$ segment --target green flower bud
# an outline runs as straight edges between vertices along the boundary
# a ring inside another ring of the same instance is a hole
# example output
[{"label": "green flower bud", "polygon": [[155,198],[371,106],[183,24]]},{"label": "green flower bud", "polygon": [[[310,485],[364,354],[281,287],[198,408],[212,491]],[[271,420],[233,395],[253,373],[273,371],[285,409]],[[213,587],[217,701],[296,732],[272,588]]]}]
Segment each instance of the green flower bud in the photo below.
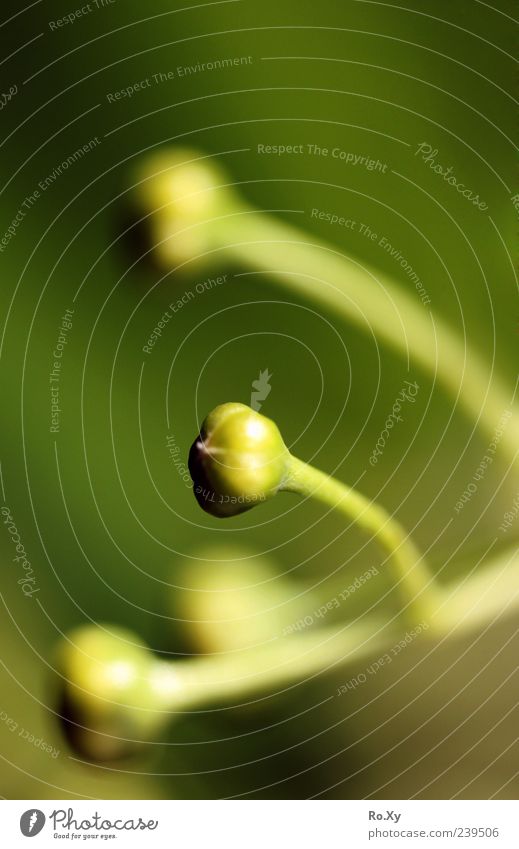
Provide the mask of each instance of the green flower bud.
[{"label": "green flower bud", "polygon": [[66,733],[75,747],[94,760],[114,759],[130,753],[153,735],[168,717],[161,708],[169,703],[177,685],[172,664],[156,659],[145,644],[130,631],[118,627],[85,625],[71,632],[58,648],[57,666],[62,678],[61,682]]},{"label": "green flower bud", "polygon": [[193,150],[178,148],[162,150],[145,158],[134,174],[135,187],[132,198],[132,206],[139,219],[144,218],[143,226],[147,233],[147,241],[153,248],[153,256],[159,265],[169,269],[187,261],[198,260],[205,265],[203,254],[220,246],[218,235],[218,219],[236,208],[236,199],[232,189],[225,187],[228,177],[214,160]]},{"label": "green flower bud", "polygon": [[303,591],[303,587],[280,575],[275,563],[268,557],[240,547],[219,545],[198,549],[193,559],[183,558],[175,563],[172,579],[171,610],[180,630],[190,649],[204,654],[232,652],[265,644],[282,634],[284,628],[308,611],[311,601]]},{"label": "green flower bud", "polygon": [[287,475],[290,455],[275,423],[244,404],[236,403],[227,403],[218,406],[206,417],[199,435],[191,447],[188,464],[194,486],[194,493],[201,507],[213,516],[220,517],[233,516],[252,508],[256,503],[264,501],[275,495],[282,486]]}]

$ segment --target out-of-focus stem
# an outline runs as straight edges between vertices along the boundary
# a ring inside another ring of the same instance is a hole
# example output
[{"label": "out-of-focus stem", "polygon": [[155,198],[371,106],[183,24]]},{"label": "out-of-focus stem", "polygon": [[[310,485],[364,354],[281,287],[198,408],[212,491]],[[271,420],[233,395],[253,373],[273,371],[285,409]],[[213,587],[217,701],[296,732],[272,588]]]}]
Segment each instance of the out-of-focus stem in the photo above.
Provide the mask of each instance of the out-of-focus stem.
[{"label": "out-of-focus stem", "polygon": [[337,250],[268,214],[245,208],[202,225],[214,229],[212,240],[231,261],[238,262],[254,270],[267,272],[287,289],[358,325],[408,360],[410,368],[418,367],[438,383],[460,406],[473,422],[484,430],[490,442],[495,436],[504,414],[514,413],[506,422],[499,440],[511,460],[516,461],[519,455],[519,418],[512,408],[512,393],[487,364],[472,344],[461,338],[443,319],[406,292],[388,276],[372,272],[347,258]]},{"label": "out-of-focus stem", "polygon": [[[201,708],[209,703],[248,699],[300,682],[349,662],[357,665],[364,658],[372,658],[379,652],[388,651],[407,635],[401,619],[388,620],[374,615],[340,627],[311,629],[307,632],[280,638],[263,646],[232,653],[194,658],[183,662],[156,661],[174,671],[177,684],[174,691],[157,696],[157,708],[174,712]],[[515,549],[474,575],[456,584],[448,584],[437,593],[437,607],[431,615],[439,620],[434,627],[420,631],[419,640],[438,641],[445,637],[457,638],[474,633],[495,621],[504,619],[519,610],[519,555]]]},{"label": "out-of-focus stem", "polygon": [[389,564],[404,602],[405,618],[413,622],[419,621],[424,618],[429,622],[432,612],[437,608],[439,599],[434,579],[426,565],[424,557],[401,524],[382,507],[354,489],[292,456],[290,462],[290,476],[282,488],[318,500],[343,514],[357,526],[371,534],[388,554]]},{"label": "out-of-focus stem", "polygon": [[404,357],[410,368],[420,368],[440,385],[466,413],[475,427],[479,426],[491,442],[505,412],[511,413],[499,438],[502,449],[514,463],[519,455],[519,416],[516,404],[512,410],[513,388],[504,384],[472,343],[461,337],[449,324],[391,277],[360,266],[337,249],[268,213],[259,210],[246,202],[217,159],[190,149],[167,148],[142,159],[136,171],[132,197],[141,223],[146,222],[150,230],[153,256],[167,271],[205,267],[219,257],[251,270],[267,273],[285,288],[348,321],[353,322]]}]

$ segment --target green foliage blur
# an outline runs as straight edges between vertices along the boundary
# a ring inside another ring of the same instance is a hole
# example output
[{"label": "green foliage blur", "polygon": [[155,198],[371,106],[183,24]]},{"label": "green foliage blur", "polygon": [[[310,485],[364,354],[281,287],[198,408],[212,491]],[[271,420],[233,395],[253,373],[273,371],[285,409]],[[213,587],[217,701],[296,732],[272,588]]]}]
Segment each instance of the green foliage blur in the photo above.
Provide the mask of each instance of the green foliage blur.
[{"label": "green foliage blur", "polygon": [[[426,376],[355,328],[286,295],[273,278],[214,262],[210,273],[163,274],[144,258],[136,238],[124,238],[131,170],[150,150],[176,143],[215,153],[249,201],[318,237],[361,264],[393,276],[401,288],[414,289],[403,267],[379,243],[383,236],[420,276],[433,315],[442,316],[473,345],[513,391],[517,357],[516,283],[511,262],[516,226],[512,202],[514,118],[510,3],[476,4],[468,0],[393,4],[324,0],[318,4],[248,0],[207,4],[112,2],[54,30],[48,23],[74,11],[68,0],[42,2],[5,24],[5,55],[33,39],[2,65],[2,92],[15,84],[19,91],[2,110],[0,229],[4,234],[22,204],[68,156],[94,139],[100,140],[37,196],[1,256],[2,288],[0,460],[4,493],[36,575],[38,594],[24,596],[8,533],[0,531],[2,684],[1,761],[0,794],[13,798],[207,798],[241,795],[252,797],[405,798],[423,785],[422,797],[515,795],[516,746],[483,770],[513,737],[514,688],[503,684],[515,662],[514,622],[501,623],[482,640],[442,646],[425,659],[416,646],[349,697],[334,698],[337,685],[365,669],[354,664],[248,706],[219,705],[175,719],[165,737],[123,764],[89,765],[69,747],[58,721],[53,651],[62,634],[89,619],[131,628],[159,652],[183,655],[193,650],[178,618],[183,583],[200,546],[240,545],[270,555],[274,573],[325,602],[381,558],[376,546],[319,507],[286,495],[225,523],[203,514],[171,459],[172,440],[184,459],[205,413],[224,401],[250,402],[251,384],[268,368],[272,389],[261,411],[276,421],[295,453],[377,498],[411,530],[443,582],[463,575],[482,561],[492,540],[511,543],[496,531],[518,488],[497,455],[468,506],[457,516],[453,508],[481,460],[488,440]],[[419,403],[407,407],[376,468],[367,461],[404,379],[420,383]],[[336,621],[359,616],[372,605],[391,617],[398,600],[384,574],[335,613]],[[66,310],[73,311],[59,378],[60,433],[50,432],[52,356]],[[227,274],[227,281],[183,303],[148,356],[142,349],[169,304],[204,280]],[[415,152],[422,142],[489,206],[483,213],[436,174]],[[382,170],[306,152],[309,145],[355,153],[388,166]],[[244,65],[179,74],[178,69],[227,57],[253,57]],[[303,145],[304,154],[261,154],[257,145]],[[325,211],[357,222],[356,228],[332,225],[311,210]],[[110,102],[111,95],[147,79],[151,84]],[[57,757],[25,739],[23,731],[60,751]],[[14,0],[1,7],[4,21],[21,10]]]}]

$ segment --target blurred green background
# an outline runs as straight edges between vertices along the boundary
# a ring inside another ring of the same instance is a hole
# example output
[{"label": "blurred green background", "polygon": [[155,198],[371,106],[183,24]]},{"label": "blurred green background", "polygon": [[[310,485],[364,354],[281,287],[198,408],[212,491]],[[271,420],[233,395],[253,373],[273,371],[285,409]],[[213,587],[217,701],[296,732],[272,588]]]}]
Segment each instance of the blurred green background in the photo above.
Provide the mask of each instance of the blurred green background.
[{"label": "blurred green background", "polygon": [[[3,492],[33,565],[39,593],[24,598],[7,532],[0,532],[2,567],[2,711],[19,726],[0,723],[2,761],[0,795],[12,798],[209,798],[225,796],[363,798],[513,796],[517,794],[516,622],[504,621],[475,642],[443,644],[425,658],[415,646],[349,697],[333,698],[337,685],[366,668],[365,660],[249,707],[220,706],[176,720],[165,738],[126,763],[98,766],[82,763],[61,736],[51,675],[53,649],[61,633],[87,620],[112,622],[135,630],[158,652],[189,651],[174,615],[175,588],[199,546],[237,543],[259,553],[270,551],[277,573],[326,601],[381,558],[375,546],[318,506],[286,497],[223,524],[202,513],[172,463],[166,440],[172,435],[184,458],[206,412],[227,399],[250,403],[251,383],[268,368],[273,388],[261,411],[275,419],[299,454],[376,497],[411,529],[443,581],[463,574],[518,533],[497,530],[517,493],[517,482],[498,453],[470,502],[458,516],[453,510],[489,444],[430,378],[338,318],[290,298],[269,275],[238,276],[215,258],[207,274],[162,275],[120,238],[132,168],[148,151],[176,142],[216,154],[250,201],[328,242],[357,261],[387,274],[412,293],[412,283],[393,257],[358,231],[315,220],[313,207],[362,222],[400,251],[430,293],[430,310],[466,337],[510,388],[511,400],[517,375],[517,288],[512,263],[516,230],[513,205],[515,138],[512,3],[426,2],[399,5],[374,2],[225,2],[203,5],[156,1],[151,7],[129,0],[98,6],[57,30],[48,24],[76,10],[68,3],[43,1],[22,12],[18,3],[3,3],[2,92],[18,89],[2,110],[0,230],[5,233],[21,205],[62,161],[95,137],[100,142],[56,179],[33,203],[0,257],[2,314],[0,452]],[[373,469],[367,460],[405,378],[418,381],[421,390]],[[387,165],[383,172],[321,156],[258,154],[258,145],[315,144],[368,156]],[[141,349],[170,302],[201,280],[228,272],[229,281],[184,305],[148,356]],[[50,433],[50,376],[62,315],[74,309],[60,376],[60,433]],[[353,618],[373,604],[389,618],[398,604],[383,574],[337,614]],[[437,159],[488,204],[488,211],[477,210],[414,154],[422,141],[438,150]],[[250,64],[180,76],[176,68],[246,55]],[[111,103],[107,95],[171,70],[175,76]],[[55,759],[19,736],[22,728],[60,750]]]}]

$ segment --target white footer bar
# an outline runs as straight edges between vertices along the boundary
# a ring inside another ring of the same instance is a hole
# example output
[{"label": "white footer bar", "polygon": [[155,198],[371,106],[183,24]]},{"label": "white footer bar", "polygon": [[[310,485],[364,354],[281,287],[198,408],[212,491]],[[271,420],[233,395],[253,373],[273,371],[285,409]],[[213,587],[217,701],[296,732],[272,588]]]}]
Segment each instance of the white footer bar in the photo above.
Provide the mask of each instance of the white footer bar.
[{"label": "white footer bar", "polygon": [[432,849],[443,847],[490,849],[519,849],[519,804],[514,801],[151,801],[71,801],[0,801],[0,829],[3,847],[30,846],[36,847],[82,845],[96,846],[111,845],[120,849],[127,846],[144,846],[148,849],[177,847],[199,849],[273,849],[296,847],[300,849],[347,849],[405,847]]}]

